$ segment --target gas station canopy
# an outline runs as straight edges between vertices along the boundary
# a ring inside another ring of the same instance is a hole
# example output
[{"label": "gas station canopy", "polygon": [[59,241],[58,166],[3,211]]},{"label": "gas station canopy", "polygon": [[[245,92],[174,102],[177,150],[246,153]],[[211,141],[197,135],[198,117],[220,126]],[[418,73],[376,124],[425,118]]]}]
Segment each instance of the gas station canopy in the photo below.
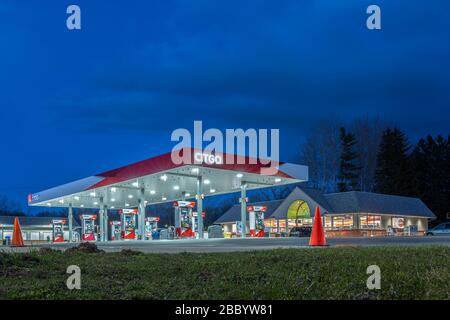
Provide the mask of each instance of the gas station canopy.
[{"label": "gas station canopy", "polygon": [[[100,203],[107,205],[110,209],[127,208],[137,207],[141,199],[148,204],[167,202],[182,199],[194,198],[198,189],[199,176],[203,184],[203,192],[204,196],[236,192],[240,190],[241,185],[245,184],[247,189],[251,189],[308,181],[308,167],[300,165],[280,162],[276,164],[277,172],[270,175],[260,172],[269,166],[259,159],[219,153],[210,154],[184,147],[176,152],[181,155],[187,155],[191,161],[176,163],[172,160],[173,151],[122,167],[29,195],[28,201],[29,205],[34,206],[87,208],[99,208]],[[229,159],[234,159],[231,165]]]}]

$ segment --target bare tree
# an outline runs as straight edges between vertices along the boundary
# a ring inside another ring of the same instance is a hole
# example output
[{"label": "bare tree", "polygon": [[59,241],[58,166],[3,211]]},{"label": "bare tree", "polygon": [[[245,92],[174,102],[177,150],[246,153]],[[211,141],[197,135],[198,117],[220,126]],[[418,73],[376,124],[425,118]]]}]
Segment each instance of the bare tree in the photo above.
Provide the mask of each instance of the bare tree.
[{"label": "bare tree", "polygon": [[360,175],[357,189],[370,192],[374,190],[374,176],[376,167],[377,155],[383,131],[390,126],[388,122],[382,120],[378,117],[374,117],[372,118],[367,115],[356,119],[351,122],[349,131],[355,134],[356,140],[357,141],[354,147],[359,159]]},{"label": "bare tree", "polygon": [[327,119],[321,121],[311,129],[300,149],[300,157],[301,163],[309,167],[309,180],[308,185],[324,192],[333,192],[337,191],[337,177],[340,159],[340,147],[339,130],[342,125],[339,120],[331,119]]}]

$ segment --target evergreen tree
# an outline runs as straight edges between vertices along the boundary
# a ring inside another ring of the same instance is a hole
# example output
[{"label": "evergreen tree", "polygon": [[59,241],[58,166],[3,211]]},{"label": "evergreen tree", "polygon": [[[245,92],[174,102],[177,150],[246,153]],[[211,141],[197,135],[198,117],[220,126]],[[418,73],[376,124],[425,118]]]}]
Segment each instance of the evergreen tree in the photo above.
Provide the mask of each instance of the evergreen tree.
[{"label": "evergreen tree", "polygon": [[410,146],[404,133],[397,128],[392,129],[388,128],[383,133],[377,158],[377,167],[375,175],[375,192],[398,195],[415,195],[413,177],[410,163],[409,154]]},{"label": "evergreen tree", "polygon": [[438,217],[438,222],[446,221],[446,215],[450,210],[450,136],[446,139],[439,135],[436,139],[429,135],[424,139],[419,140],[412,153],[411,158],[411,162],[413,166],[415,187],[417,194],[424,202]]},{"label": "evergreen tree", "polygon": [[355,190],[358,183],[360,168],[355,163],[358,157],[357,153],[354,150],[354,146],[356,143],[355,135],[351,133],[346,132],[345,128],[341,127],[340,132],[341,150],[340,163],[338,177],[338,188],[340,192]]}]

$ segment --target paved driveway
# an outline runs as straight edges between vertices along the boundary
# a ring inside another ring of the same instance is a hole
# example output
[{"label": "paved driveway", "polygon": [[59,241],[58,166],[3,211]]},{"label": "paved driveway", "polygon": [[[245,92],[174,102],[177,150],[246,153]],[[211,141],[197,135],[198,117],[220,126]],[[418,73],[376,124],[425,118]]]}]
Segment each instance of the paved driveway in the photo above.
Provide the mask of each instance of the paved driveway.
[{"label": "paved driveway", "polygon": [[[308,238],[247,238],[245,239],[219,239],[197,240],[193,239],[177,240],[145,241],[111,241],[103,243],[96,243],[99,248],[108,252],[120,251],[123,249],[128,249],[151,253],[168,253],[191,252],[225,252],[240,251],[263,250],[279,248],[308,248]],[[450,237],[444,236],[436,237],[428,236],[426,237],[383,237],[365,238],[361,237],[341,238],[332,238],[327,240],[329,245],[334,247],[345,246],[412,246],[435,245],[445,245],[450,246]],[[49,244],[29,247],[17,248],[12,248],[0,246],[0,250],[24,252],[38,249],[43,247],[64,250],[76,244]]]}]

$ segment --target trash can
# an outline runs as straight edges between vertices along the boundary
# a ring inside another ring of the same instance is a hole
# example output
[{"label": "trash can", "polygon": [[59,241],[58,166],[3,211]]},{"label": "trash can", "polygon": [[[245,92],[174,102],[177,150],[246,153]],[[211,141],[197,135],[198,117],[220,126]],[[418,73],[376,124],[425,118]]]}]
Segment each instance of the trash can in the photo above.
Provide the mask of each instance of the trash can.
[{"label": "trash can", "polygon": [[8,245],[7,246],[11,245],[11,240],[10,236],[6,236],[4,240],[4,245]]},{"label": "trash can", "polygon": [[168,231],[168,238],[166,239],[170,240],[174,240],[175,236],[175,228],[169,228]]},{"label": "trash can", "polygon": [[151,236],[152,240],[159,240],[160,238],[160,231],[156,230],[152,232]]},{"label": "trash can", "polygon": [[161,229],[159,233],[160,237],[158,238],[161,240],[167,240],[168,238],[168,230],[166,229]]}]

